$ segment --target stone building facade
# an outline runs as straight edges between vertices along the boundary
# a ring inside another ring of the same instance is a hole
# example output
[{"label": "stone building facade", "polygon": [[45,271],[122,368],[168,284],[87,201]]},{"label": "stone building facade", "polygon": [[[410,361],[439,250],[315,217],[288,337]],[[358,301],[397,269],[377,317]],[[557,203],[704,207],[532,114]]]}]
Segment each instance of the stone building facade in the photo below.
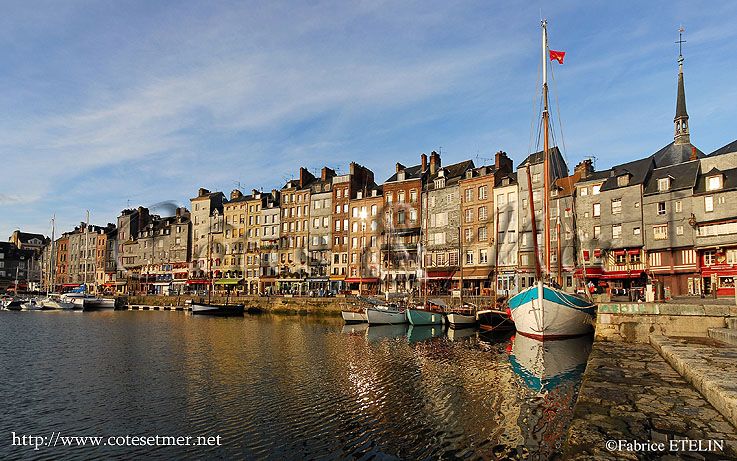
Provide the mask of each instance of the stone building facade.
[{"label": "stone building facade", "polygon": [[377,294],[379,290],[381,259],[380,243],[383,230],[382,220],[383,212],[383,198],[381,188],[374,184],[369,190],[356,192],[356,198],[350,201],[349,236],[349,267],[348,276],[345,280],[348,289],[355,293],[362,294]]},{"label": "stone building facade", "polygon": [[308,245],[309,259],[308,290],[317,293],[325,293],[330,287],[330,268],[332,256],[332,216],[333,180],[336,175],[335,171],[325,166],[321,172],[321,177],[311,183],[309,231]]}]

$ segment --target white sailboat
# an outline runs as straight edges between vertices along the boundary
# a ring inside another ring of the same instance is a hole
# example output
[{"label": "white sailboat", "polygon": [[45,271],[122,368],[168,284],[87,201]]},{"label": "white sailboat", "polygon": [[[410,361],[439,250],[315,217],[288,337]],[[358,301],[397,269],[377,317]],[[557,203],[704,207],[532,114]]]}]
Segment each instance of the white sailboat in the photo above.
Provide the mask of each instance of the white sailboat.
[{"label": "white sailboat", "polygon": [[47,309],[74,310],[75,306],[73,303],[64,301],[59,297],[52,297],[52,289],[54,282],[55,254],[55,215],[52,219],[51,248],[49,258],[49,266],[47,270],[49,276],[47,282],[47,290],[46,297],[40,301],[41,306]]},{"label": "white sailboat", "polygon": [[541,22],[542,30],[543,95],[544,105],[542,116],[544,135],[544,196],[543,201],[546,262],[544,275],[538,256],[538,247],[533,194],[529,162],[526,167],[528,184],[530,217],[532,225],[532,236],[537,282],[509,299],[508,304],[517,332],[523,335],[540,340],[569,338],[589,333],[592,329],[596,306],[591,301],[559,289],[547,281],[550,277],[550,218],[549,214],[550,168],[548,93],[547,76],[547,59],[550,52],[547,41],[547,20]]}]

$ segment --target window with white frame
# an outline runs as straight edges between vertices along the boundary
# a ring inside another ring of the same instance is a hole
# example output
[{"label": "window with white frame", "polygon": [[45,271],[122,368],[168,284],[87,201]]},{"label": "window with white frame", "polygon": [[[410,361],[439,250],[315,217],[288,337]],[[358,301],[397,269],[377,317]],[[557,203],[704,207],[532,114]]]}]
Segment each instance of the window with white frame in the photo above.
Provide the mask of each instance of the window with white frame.
[{"label": "window with white frame", "polygon": [[621,224],[617,224],[612,226],[612,237],[613,239],[617,239],[621,238],[621,234],[622,228]]},{"label": "window with white frame", "polygon": [[709,191],[718,190],[722,188],[722,176],[720,175],[713,175],[715,176],[711,176],[707,177],[706,184],[706,190]]},{"label": "window with white frame", "polygon": [[681,201],[678,201],[674,202],[674,209],[676,213],[681,213],[682,211],[682,203]]},{"label": "window with white frame", "polygon": [[709,195],[704,197],[704,206],[705,212],[713,212],[714,210],[714,203],[713,196]]},{"label": "window with white frame", "polygon": [[479,262],[480,264],[484,264],[488,263],[488,250],[486,249],[480,249],[479,252]]},{"label": "window with white frame", "polygon": [[487,193],[488,189],[486,185],[484,185],[478,187],[478,196],[479,200],[485,200],[487,197]]},{"label": "window with white frame", "polygon": [[599,217],[601,213],[601,204],[599,203],[594,203],[593,206],[593,216],[595,217]]},{"label": "window with white frame", "polygon": [[658,187],[658,191],[663,192],[669,190],[670,186],[670,178],[666,177],[667,178],[662,178],[658,179],[658,184],[657,182]]},{"label": "window with white frame", "polygon": [[600,193],[601,185],[595,185],[593,186],[592,187],[592,194],[595,195],[599,195]]},{"label": "window with white frame", "polygon": [[683,235],[684,233],[684,227],[682,226],[677,226],[676,229],[676,235]]},{"label": "window with white frame", "polygon": [[665,215],[666,213],[666,203],[664,202],[658,202],[657,205],[657,214],[660,215]]},{"label": "window with white frame", "polygon": [[662,225],[658,226],[654,226],[653,229],[653,236],[655,240],[663,240],[667,239],[668,235],[668,229],[667,225]]},{"label": "window with white frame", "polygon": [[601,228],[600,226],[594,226],[593,229],[593,237],[594,239],[598,239],[600,238],[600,234]]},{"label": "window with white frame", "polygon": [[580,189],[580,196],[587,196],[588,194],[588,189],[587,187],[583,187],[581,188]]},{"label": "window with white frame", "polygon": [[611,209],[612,214],[619,214],[621,213],[622,205],[621,198],[616,198],[618,199],[612,199],[611,202]]}]

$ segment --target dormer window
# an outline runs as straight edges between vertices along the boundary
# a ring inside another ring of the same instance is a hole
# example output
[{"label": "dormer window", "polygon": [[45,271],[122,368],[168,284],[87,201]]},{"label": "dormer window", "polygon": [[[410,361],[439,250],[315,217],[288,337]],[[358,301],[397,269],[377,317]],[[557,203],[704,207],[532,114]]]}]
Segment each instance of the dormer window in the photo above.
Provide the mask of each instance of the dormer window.
[{"label": "dormer window", "polygon": [[440,177],[444,177],[444,170],[439,170],[438,172],[438,176]]},{"label": "dormer window", "polygon": [[658,191],[663,192],[668,191],[670,188],[670,177],[665,177],[667,178],[662,178],[658,179]]},{"label": "dormer window", "polygon": [[434,185],[436,189],[445,187],[445,178],[438,178],[434,180]]},{"label": "dormer window", "polygon": [[715,175],[707,177],[706,183],[706,190],[708,191],[719,190],[723,188],[722,179],[722,175]]},{"label": "dormer window", "polygon": [[629,184],[629,175],[627,174],[623,175],[622,175],[617,178],[617,184],[619,187],[626,186]]},{"label": "dormer window", "polygon": [[405,179],[405,172],[403,171],[401,171],[397,173],[397,180],[400,181],[404,181]]}]

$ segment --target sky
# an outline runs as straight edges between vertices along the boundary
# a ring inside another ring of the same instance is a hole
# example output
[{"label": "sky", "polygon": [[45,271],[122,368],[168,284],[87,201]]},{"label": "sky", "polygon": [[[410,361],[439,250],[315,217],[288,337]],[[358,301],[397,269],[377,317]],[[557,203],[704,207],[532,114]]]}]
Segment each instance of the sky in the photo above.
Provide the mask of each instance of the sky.
[{"label": "sky", "polygon": [[475,1],[260,1],[36,1],[4,2],[0,23],[0,236],[9,236],[14,229],[51,234],[51,217],[56,215],[56,235],[84,221],[87,209],[94,224],[114,222],[122,209],[173,201],[188,208],[199,187],[223,191],[279,188],[303,166],[316,173],[325,165],[344,173],[352,160],[373,169],[378,183],[392,175],[395,163],[418,164],[421,152],[440,151],[443,165],[469,159],[482,166],[502,149],[518,164],[534,149],[540,90],[540,17],[548,18],[550,49],[567,51],[564,65],[554,64],[550,87],[555,134],[570,167],[592,156],[598,169],[646,156],[672,141],[677,79],[678,27],[684,25],[685,84],[692,143],[708,154],[736,138],[737,2]]}]

